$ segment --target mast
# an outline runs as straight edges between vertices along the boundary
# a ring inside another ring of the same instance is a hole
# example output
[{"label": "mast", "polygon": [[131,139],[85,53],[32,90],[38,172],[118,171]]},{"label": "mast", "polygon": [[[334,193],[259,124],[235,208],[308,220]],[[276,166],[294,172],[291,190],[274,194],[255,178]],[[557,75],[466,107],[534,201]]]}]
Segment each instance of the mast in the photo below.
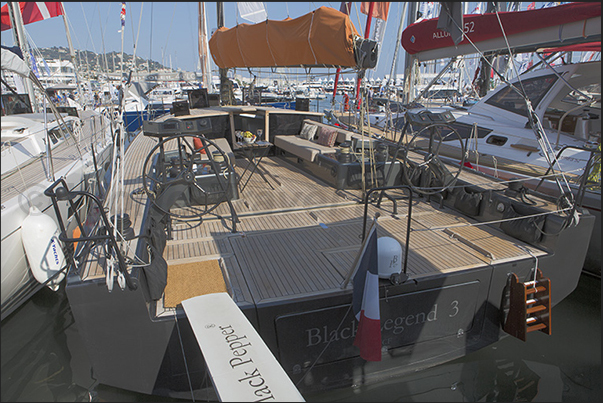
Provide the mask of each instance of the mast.
[{"label": "mast", "polygon": [[401,46],[400,41],[401,36],[403,31],[403,21],[406,15],[407,10],[408,2],[404,2],[403,10],[396,38],[396,44],[393,57],[392,66],[390,72],[390,76],[388,82],[389,87],[389,82],[393,77],[394,83],[395,88],[395,78],[394,76],[395,72],[395,68],[397,65],[397,60],[399,48]]},{"label": "mast", "polygon": [[[121,15],[120,13],[121,19],[121,63],[120,68],[121,76],[120,81],[124,82],[123,81],[124,73],[123,69],[124,65],[124,37],[125,25],[126,3],[122,1]],[[123,87],[122,90],[124,90]]]},{"label": "mast", "polygon": [[137,78],[136,78],[138,81],[137,61],[136,63],[137,57],[136,55],[138,46],[137,47],[142,19],[144,2],[142,2],[140,11],[139,22],[137,30],[136,40],[134,44],[134,48],[132,60],[132,71],[135,72]]},{"label": "mast", "polygon": [[203,86],[210,92],[212,87],[211,86],[212,81],[211,76],[211,70],[209,56],[207,26],[205,6],[205,2],[199,2],[199,39],[198,43],[200,64]]},{"label": "mast", "polygon": [[[228,68],[219,68],[220,82],[220,97],[222,105],[233,105],[232,86],[231,81],[227,77]],[[224,6],[223,2],[217,2],[217,29],[224,27]]]},{"label": "mast", "polygon": [[[404,87],[404,96],[403,102],[407,103],[410,99],[412,94],[414,93],[413,74],[413,66],[416,59],[411,55],[407,53],[405,57]],[[408,16],[408,21],[407,26],[410,26],[416,20],[417,16],[417,2],[410,2],[410,10]]]},{"label": "mast", "polygon": [[63,2],[61,2],[62,14],[64,24],[70,52],[70,56],[72,64],[74,68],[75,77],[76,81],[76,86],[78,89],[78,98],[82,100],[83,92],[81,87],[81,83],[79,78],[78,69],[78,65],[76,62],[76,56],[74,48],[72,42],[65,9]]},{"label": "mast", "polygon": [[[486,95],[490,88],[490,79],[492,70],[491,67],[492,63],[494,60],[496,52],[484,52],[483,58],[481,63],[482,67],[479,74],[480,74],[478,81],[478,94],[481,98]],[[486,13],[493,13],[497,11],[506,11],[506,2],[487,2]]]}]

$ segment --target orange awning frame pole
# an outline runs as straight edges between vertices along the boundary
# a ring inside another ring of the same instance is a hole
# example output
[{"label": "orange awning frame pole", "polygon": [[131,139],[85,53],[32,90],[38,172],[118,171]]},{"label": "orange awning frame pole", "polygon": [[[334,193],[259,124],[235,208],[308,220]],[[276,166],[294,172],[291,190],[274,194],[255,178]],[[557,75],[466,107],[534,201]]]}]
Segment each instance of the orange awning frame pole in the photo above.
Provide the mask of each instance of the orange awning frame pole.
[{"label": "orange awning frame pole", "polygon": [[[370,2],[369,7],[369,9],[367,17],[367,21],[365,31],[365,39],[368,39],[370,34],[370,29],[372,17],[373,10],[374,6],[374,2]],[[362,79],[360,73],[357,77],[356,99],[357,107],[358,111],[360,108],[360,84]]]}]

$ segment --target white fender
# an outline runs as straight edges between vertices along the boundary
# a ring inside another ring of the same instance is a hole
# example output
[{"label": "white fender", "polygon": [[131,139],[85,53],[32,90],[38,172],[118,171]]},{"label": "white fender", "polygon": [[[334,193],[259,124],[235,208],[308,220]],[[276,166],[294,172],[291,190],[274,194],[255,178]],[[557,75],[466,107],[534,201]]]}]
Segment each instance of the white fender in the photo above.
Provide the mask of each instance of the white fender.
[{"label": "white fender", "polygon": [[[38,282],[43,283],[64,267],[65,263],[65,259],[58,236],[60,232],[56,223],[51,217],[41,212],[37,207],[32,206],[27,217],[23,221],[21,227],[21,238],[32,273]],[[51,282],[46,285],[54,291],[58,290],[59,284],[65,276],[63,272]]]}]

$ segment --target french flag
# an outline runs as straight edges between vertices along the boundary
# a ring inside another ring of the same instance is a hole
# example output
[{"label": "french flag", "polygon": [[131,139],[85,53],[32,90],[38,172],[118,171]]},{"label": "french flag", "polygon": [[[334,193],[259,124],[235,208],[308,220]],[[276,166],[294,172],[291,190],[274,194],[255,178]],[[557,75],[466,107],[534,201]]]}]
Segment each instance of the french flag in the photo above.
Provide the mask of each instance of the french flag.
[{"label": "french flag", "polygon": [[379,300],[379,291],[378,260],[376,220],[371,227],[369,234],[364,242],[353,280],[353,311],[356,318],[359,322],[354,345],[360,348],[360,356],[367,361],[381,361],[381,334]]},{"label": "french flag", "polygon": [[[64,14],[63,8],[61,2],[20,2],[19,5],[24,24],[26,25],[35,22],[59,16]],[[6,4],[0,9],[1,17],[1,25],[0,30],[2,31],[10,29],[12,25],[11,25],[8,8],[8,4]]]}]

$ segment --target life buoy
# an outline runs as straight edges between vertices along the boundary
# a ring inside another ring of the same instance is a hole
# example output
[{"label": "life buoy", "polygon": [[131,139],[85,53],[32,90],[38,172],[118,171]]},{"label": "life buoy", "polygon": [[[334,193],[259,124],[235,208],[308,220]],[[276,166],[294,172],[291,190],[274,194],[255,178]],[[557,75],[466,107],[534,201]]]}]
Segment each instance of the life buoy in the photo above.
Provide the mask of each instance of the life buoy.
[{"label": "life buoy", "polygon": [[[28,262],[33,275],[38,282],[44,283],[64,267],[65,259],[60,242],[58,238],[59,233],[59,229],[55,221],[50,217],[42,212],[37,207],[32,206],[27,217],[23,221],[21,227],[21,235],[22,241]],[[54,291],[58,290],[59,284],[65,276],[63,272],[46,285]]]}]

